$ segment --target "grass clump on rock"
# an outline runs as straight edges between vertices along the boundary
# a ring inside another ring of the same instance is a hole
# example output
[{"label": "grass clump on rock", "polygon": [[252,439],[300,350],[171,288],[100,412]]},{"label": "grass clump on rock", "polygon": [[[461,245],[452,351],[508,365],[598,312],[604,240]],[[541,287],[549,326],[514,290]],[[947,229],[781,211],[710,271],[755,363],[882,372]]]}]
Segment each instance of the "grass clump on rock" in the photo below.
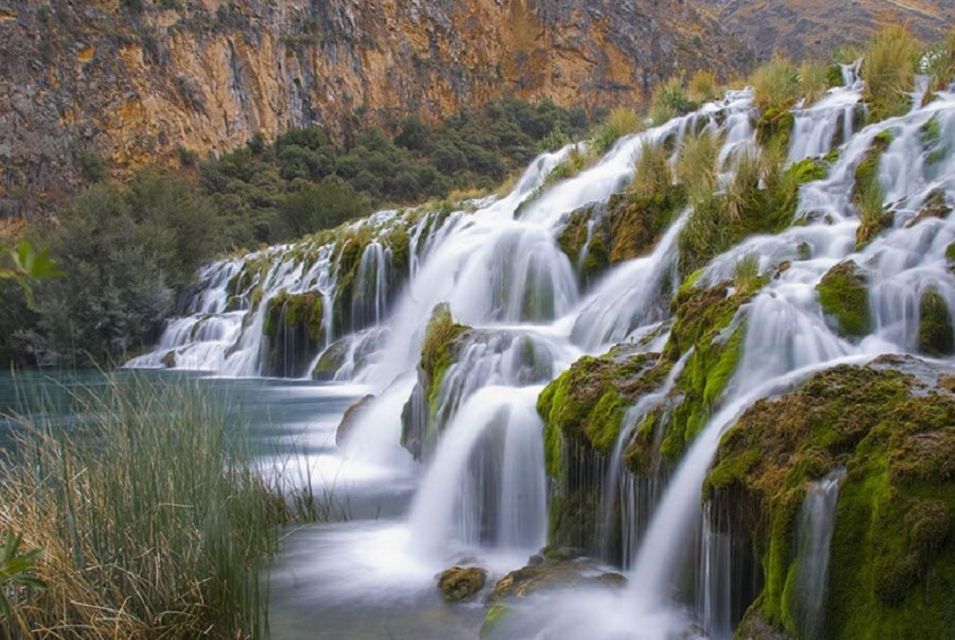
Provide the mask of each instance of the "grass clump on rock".
[{"label": "grass clump on rock", "polygon": [[904,114],[912,107],[910,93],[914,88],[915,70],[916,62],[921,50],[920,44],[904,26],[893,25],[885,28],[871,41],[865,53],[861,72],[865,85],[862,97],[869,108],[869,120],[873,122]]}]

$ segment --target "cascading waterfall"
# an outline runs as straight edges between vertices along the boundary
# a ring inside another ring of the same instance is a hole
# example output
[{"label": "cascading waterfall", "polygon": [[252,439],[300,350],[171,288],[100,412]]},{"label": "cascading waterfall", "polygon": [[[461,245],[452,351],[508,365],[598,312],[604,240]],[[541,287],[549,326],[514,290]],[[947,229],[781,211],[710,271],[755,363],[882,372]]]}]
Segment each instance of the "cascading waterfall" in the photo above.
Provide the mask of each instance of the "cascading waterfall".
[{"label": "cascading waterfall", "polygon": [[[468,202],[458,210],[384,212],[329,236],[214,263],[200,271],[200,288],[185,317],[171,321],[155,351],[131,362],[129,366],[176,367],[236,376],[261,374],[264,332],[270,301],[281,295],[320,294],[324,345],[308,369],[323,380],[360,381],[376,394],[359,416],[342,449],[344,457],[409,472],[411,455],[400,446],[409,429],[417,435],[422,470],[407,524],[412,553],[440,566],[462,549],[493,548],[534,552],[546,542],[547,501],[541,419],[534,407],[542,387],[584,354],[597,354],[628,340],[651,352],[664,346],[672,319],[671,300],[682,275],[676,272],[678,242],[693,209],[683,211],[646,255],[618,264],[596,281],[580,284],[573,265],[555,239],[572,210],[609,199],[633,180],[633,160],[645,144],[676,150],[685,136],[702,130],[720,134],[720,184],[730,184],[736,157],[755,146],[751,92],[731,90],[725,99],[616,143],[596,164],[565,180],[549,184],[546,177],[570,152],[570,147],[535,158],[509,195]],[[645,415],[664,410],[691,352],[685,352],[659,388],[632,404],[609,456],[578,470],[580,479],[601,486],[598,527],[604,554],[628,569],[629,587],[609,600],[586,596],[587,610],[559,599],[539,623],[560,638],[581,631],[601,637],[665,638],[696,623],[710,638],[730,637],[751,586],[738,586],[739,539],[716,504],[701,505],[701,487],[725,429],[752,403],[788,389],[812,373],[839,363],[861,363],[883,353],[918,353],[922,300],[930,293],[955,310],[955,282],[946,253],[955,239],[955,219],[922,212],[955,202],[955,94],[948,92],[902,116],[865,126],[858,66],[842,68],[845,83],[810,106],[795,108],[788,162],[830,154],[828,175],[800,187],[795,225],[775,235],[752,236],[710,261],[696,281],[704,286],[730,281],[742,257],[756,255],[766,284],[735,316],[730,331],[743,331],[742,356],[717,406],[676,466],[647,479],[625,469],[622,456]],[[800,547],[807,638],[820,626],[828,548],[839,479],[835,474],[808,489]],[[831,268],[848,260],[865,275],[872,325],[867,335],[851,339],[838,334],[820,304],[816,286]],[[877,177],[892,225],[857,249],[859,213],[851,198],[857,170],[876,139],[890,132]],[[429,398],[416,374],[428,316],[438,303],[448,303],[452,317],[468,329]],[[364,243],[348,269],[339,259],[346,242]],[[594,225],[589,221],[581,261],[589,249]]]}]

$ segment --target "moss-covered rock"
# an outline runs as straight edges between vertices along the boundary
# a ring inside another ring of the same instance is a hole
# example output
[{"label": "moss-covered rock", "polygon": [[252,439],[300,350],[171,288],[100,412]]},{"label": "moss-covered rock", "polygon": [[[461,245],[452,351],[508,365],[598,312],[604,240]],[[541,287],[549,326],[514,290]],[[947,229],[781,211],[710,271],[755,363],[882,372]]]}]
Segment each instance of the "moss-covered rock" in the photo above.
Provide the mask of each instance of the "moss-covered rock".
[{"label": "moss-covered rock", "polygon": [[[663,355],[673,362],[692,349],[677,380],[673,395],[675,399],[664,416],[650,416],[636,433],[626,452],[626,460],[632,470],[646,472],[655,465],[655,457],[662,456],[663,463],[673,463],[681,457],[687,446],[705,425],[713,411],[719,406],[722,396],[738,365],[742,352],[745,324],[739,316],[740,308],[752,299],[764,282],[758,278],[745,287],[735,287],[729,281],[707,288],[694,287],[692,275],[674,298],[675,320]],[[659,452],[652,449],[657,430],[662,431]]]},{"label": "moss-covered rock", "polygon": [[686,203],[686,192],[682,187],[674,186],[663,194],[646,194],[636,190],[611,196],[607,203],[586,205],[570,214],[568,221],[558,238],[559,245],[578,270],[585,285],[591,283],[612,265],[644,255],[650,251],[679,211]]},{"label": "moss-covered rock", "polygon": [[939,382],[940,373],[914,358],[884,357],[867,366],[839,366],[815,375],[785,396],[756,402],[724,435],[714,464],[704,484],[704,496],[732,504],[735,527],[751,532],[754,548],[762,563],[765,581],[762,593],[745,618],[764,622],[767,629],[780,629],[799,638],[804,631],[795,596],[799,562],[798,528],[800,511],[808,485],[840,467],[845,470],[836,508],[823,629],[816,637],[833,639],[871,637],[949,637],[955,618],[955,480],[955,394]]},{"label": "moss-covered rock", "polygon": [[320,381],[330,381],[334,379],[336,374],[345,363],[349,353],[350,347],[350,342],[346,339],[340,339],[331,344],[321,353],[311,374],[313,379]]},{"label": "moss-covered rock", "polygon": [[597,452],[605,454],[612,448],[618,436],[625,410],[637,397],[658,387],[669,368],[669,363],[659,363],[659,354],[641,353],[632,345],[619,345],[600,357],[584,356],[544,389],[538,399],[537,408],[545,423],[545,455],[548,472],[553,478],[559,476],[564,462],[561,443],[564,439],[571,440]]},{"label": "moss-covered rock", "polygon": [[316,291],[294,294],[283,290],[268,300],[263,329],[265,338],[264,373],[268,375],[289,376],[299,376],[307,372],[308,366],[325,343],[324,306],[321,293]]},{"label": "moss-covered rock", "polygon": [[440,573],[437,578],[438,587],[447,601],[452,602],[459,602],[472,599],[484,586],[487,578],[487,571],[481,567],[467,566],[454,566]]},{"label": "moss-covered rock", "polygon": [[411,397],[402,410],[402,431],[401,442],[417,459],[433,445],[447,416],[439,415],[438,396],[447,371],[457,358],[466,335],[471,331],[470,327],[456,323],[447,304],[443,302],[434,308],[426,329],[417,371],[418,379]]},{"label": "moss-covered rock", "polygon": [[540,556],[534,556],[531,563],[504,576],[496,584],[488,599],[488,603],[495,604],[511,598],[524,598],[532,594],[544,591],[574,586],[595,585],[618,587],[626,584],[626,578],[621,574],[604,570],[600,564],[570,549],[546,548]]},{"label": "moss-covered rock", "polygon": [[764,109],[756,125],[756,136],[759,144],[765,146],[773,146],[783,150],[788,149],[790,136],[795,122],[795,118],[792,112],[786,108],[771,108]]},{"label": "moss-covered rock", "polygon": [[955,350],[955,334],[952,323],[951,313],[944,298],[935,289],[928,289],[920,298],[920,321],[918,339],[919,350],[927,355],[940,357],[951,355]]},{"label": "moss-covered rock", "polygon": [[830,269],[822,278],[816,288],[819,294],[819,300],[823,311],[839,331],[848,336],[863,336],[869,334],[871,325],[867,282],[864,273],[856,263],[850,260],[838,264]]}]

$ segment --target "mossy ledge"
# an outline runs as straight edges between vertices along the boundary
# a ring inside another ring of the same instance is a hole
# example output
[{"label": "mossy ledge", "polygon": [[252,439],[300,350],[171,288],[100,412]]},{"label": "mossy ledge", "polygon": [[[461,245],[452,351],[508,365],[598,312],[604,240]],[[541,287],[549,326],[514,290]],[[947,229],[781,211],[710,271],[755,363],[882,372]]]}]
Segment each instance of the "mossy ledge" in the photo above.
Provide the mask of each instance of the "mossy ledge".
[{"label": "mossy ledge", "polygon": [[401,414],[402,426],[401,444],[418,459],[433,446],[443,422],[437,403],[438,394],[448,369],[456,359],[464,338],[472,329],[454,321],[448,303],[441,303],[434,308],[427,326],[417,370],[418,380],[411,397],[405,405]]},{"label": "mossy ledge", "polygon": [[566,225],[558,237],[558,244],[578,270],[582,282],[586,285],[591,283],[611,266],[644,255],[650,251],[677,214],[686,204],[686,192],[682,186],[673,186],[664,193],[650,194],[638,190],[612,195],[606,204],[598,203],[587,205],[569,214]]},{"label": "mossy ledge", "polygon": [[836,508],[822,638],[948,637],[955,622],[955,609],[950,607],[955,589],[955,395],[943,381],[952,379],[914,357],[883,356],[867,366],[839,366],[817,374],[783,397],[758,401],[724,434],[714,465],[704,484],[704,497],[729,503],[741,528],[752,532],[754,550],[760,558],[766,583],[739,629],[762,629],[762,633],[737,637],[802,637],[794,594],[797,571],[799,513],[808,484],[841,467],[846,470]]},{"label": "mossy ledge", "polygon": [[306,369],[325,343],[324,305],[321,293],[316,291],[293,294],[283,290],[267,301],[263,331],[265,339],[264,370],[265,375],[297,376],[307,373]]}]

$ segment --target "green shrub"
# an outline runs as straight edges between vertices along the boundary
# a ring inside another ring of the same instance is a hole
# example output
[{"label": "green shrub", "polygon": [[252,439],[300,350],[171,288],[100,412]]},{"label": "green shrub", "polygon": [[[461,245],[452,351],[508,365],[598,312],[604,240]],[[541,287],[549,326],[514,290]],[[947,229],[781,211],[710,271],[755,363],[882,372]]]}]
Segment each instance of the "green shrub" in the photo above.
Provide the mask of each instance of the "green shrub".
[{"label": "green shrub", "polygon": [[872,41],[866,50],[862,67],[862,76],[865,83],[863,98],[869,108],[869,121],[879,121],[889,117],[901,115],[911,109],[911,100],[909,94],[914,88],[915,64],[921,48],[918,42],[904,26],[893,25],[885,28]]},{"label": "green shrub", "polygon": [[322,229],[332,228],[370,213],[371,208],[366,198],[354,190],[350,184],[337,177],[329,177],[318,183],[308,183],[299,190],[288,194],[280,204],[278,217],[281,227],[280,238],[291,239],[306,235]]},{"label": "green shrub", "polygon": [[683,115],[695,109],[697,105],[689,98],[684,90],[682,79],[678,77],[673,77],[666,82],[657,86],[653,94],[650,118],[655,125],[660,125],[675,117]]}]

